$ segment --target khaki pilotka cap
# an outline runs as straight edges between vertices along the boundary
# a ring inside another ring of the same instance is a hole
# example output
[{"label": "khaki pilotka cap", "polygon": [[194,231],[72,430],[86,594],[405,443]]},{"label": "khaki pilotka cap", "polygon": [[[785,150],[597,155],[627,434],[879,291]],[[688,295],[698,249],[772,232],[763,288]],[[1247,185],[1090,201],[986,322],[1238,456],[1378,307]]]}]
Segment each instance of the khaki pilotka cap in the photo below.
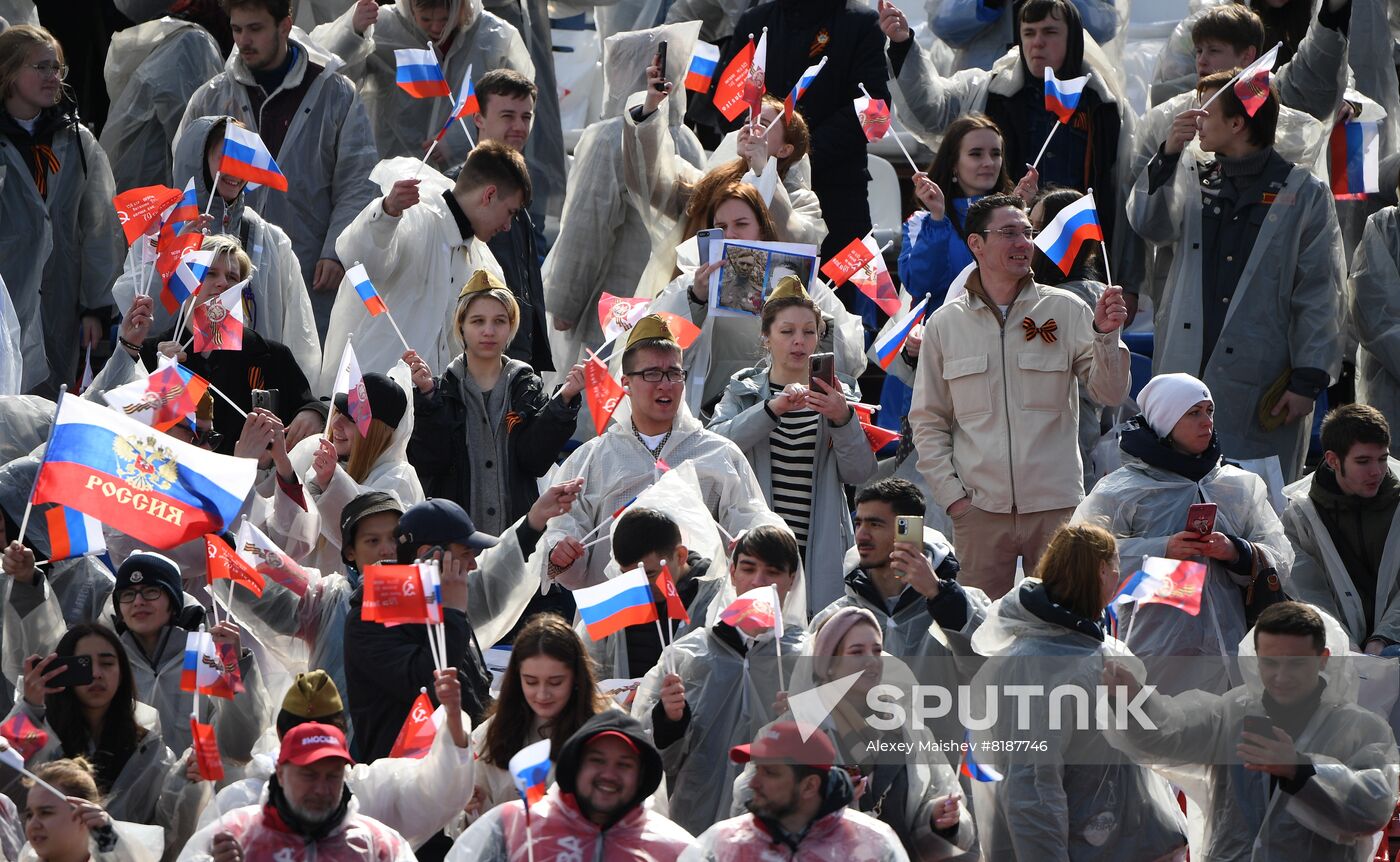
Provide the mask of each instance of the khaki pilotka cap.
[{"label": "khaki pilotka cap", "polygon": [[797,298],[810,301],[811,297],[800,279],[796,276],[788,275],[781,278],[765,300],[765,304],[781,299],[790,298]]},{"label": "khaki pilotka cap", "polygon": [[655,314],[650,314],[641,318],[629,331],[625,349],[629,350],[637,343],[650,340],[664,340],[673,343],[679,349],[680,345],[665,319]]},{"label": "khaki pilotka cap", "polygon": [[459,293],[458,298],[460,300],[469,294],[496,289],[509,290],[506,284],[491,272],[480,268],[470,277]]},{"label": "khaki pilotka cap", "polygon": [[342,699],[334,682],[324,670],[317,669],[308,672],[298,673],[294,682],[285,695],[281,709],[300,718],[313,719],[328,717],[344,711]]}]

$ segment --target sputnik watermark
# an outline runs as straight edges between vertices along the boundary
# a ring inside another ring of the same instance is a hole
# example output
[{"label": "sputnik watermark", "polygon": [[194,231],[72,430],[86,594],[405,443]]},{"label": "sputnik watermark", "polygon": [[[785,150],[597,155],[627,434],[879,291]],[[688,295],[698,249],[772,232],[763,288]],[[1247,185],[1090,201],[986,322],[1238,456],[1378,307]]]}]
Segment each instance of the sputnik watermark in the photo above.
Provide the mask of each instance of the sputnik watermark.
[{"label": "sputnik watermark", "polygon": [[[1156,686],[1146,684],[1132,694],[1127,687],[1061,685],[1048,690],[1042,685],[956,686],[956,693],[945,686],[917,684],[910,687],[881,684],[871,688],[866,696],[866,705],[873,714],[866,719],[874,730],[892,731],[912,724],[918,728],[948,718],[956,711],[956,719],[962,727],[974,731],[990,729],[1028,731],[1072,729],[1079,730],[1158,730],[1157,726],[1143,709],[1144,704],[1156,694]],[[1014,701],[1014,712],[1009,726],[1002,720],[1001,705],[1006,700]],[[1073,728],[1064,727],[1065,717],[1073,719]],[[1040,709],[1034,708],[1037,700],[1045,703]]]}]

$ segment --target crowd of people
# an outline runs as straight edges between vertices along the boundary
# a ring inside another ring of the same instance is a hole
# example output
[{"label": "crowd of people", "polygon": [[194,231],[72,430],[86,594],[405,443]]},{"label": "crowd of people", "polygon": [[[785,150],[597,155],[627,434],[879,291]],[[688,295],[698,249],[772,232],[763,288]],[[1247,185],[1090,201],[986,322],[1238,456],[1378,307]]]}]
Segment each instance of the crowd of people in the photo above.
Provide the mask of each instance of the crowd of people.
[{"label": "crowd of people", "polygon": [[[1131,96],[1123,71],[1129,0],[681,0],[106,0],[84,4],[0,0],[0,705],[0,859],[57,861],[448,860],[1389,860],[1400,797],[1400,445],[1390,434],[1400,417],[1400,8],[1381,0],[1194,0],[1158,55],[1147,92]],[[870,162],[894,138],[903,227],[873,221]],[[581,74],[569,52],[599,59]]]}]

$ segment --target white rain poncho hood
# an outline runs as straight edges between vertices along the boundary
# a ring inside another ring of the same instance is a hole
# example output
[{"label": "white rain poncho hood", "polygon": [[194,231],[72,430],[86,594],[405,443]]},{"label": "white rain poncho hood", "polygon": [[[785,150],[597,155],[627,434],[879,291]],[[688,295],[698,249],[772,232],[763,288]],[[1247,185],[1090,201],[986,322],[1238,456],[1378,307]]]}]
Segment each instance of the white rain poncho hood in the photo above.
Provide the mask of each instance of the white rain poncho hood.
[{"label": "white rain poncho hood", "polygon": [[[1117,539],[1121,570],[1125,577],[1139,570],[1145,556],[1167,557],[1167,539],[1182,529],[1186,512],[1193,503],[1205,502],[1217,504],[1216,531],[1250,542],[1275,567],[1285,595],[1291,591],[1289,571],[1294,555],[1270,502],[1264,482],[1253,474],[1227,464],[1219,464],[1197,483],[1182,475],[1155,467],[1125,453],[1123,467],[1100,480],[1074,513],[1073,522],[1095,524],[1108,530]],[[1209,559],[1201,610],[1196,617],[1165,605],[1119,606],[1119,630],[1134,653],[1140,656],[1230,657],[1245,630],[1244,586],[1248,586],[1248,577],[1236,575],[1219,562]],[[1171,692],[1187,687],[1184,680],[1178,684],[1164,681],[1163,690]],[[1212,683],[1201,680],[1207,687],[1225,682],[1223,676]]]},{"label": "white rain poncho hood", "polygon": [[7,289],[0,277],[0,396],[16,396],[22,392],[23,369],[23,357],[21,349],[23,339],[19,321]]},{"label": "white rain poncho hood", "polygon": [[173,140],[191,94],[203,83],[218,74],[223,66],[217,43],[207,31],[192,22],[166,17],[113,33],[103,73],[112,107],[98,141],[109,155],[115,184],[119,190],[170,182],[171,154],[168,144]]}]

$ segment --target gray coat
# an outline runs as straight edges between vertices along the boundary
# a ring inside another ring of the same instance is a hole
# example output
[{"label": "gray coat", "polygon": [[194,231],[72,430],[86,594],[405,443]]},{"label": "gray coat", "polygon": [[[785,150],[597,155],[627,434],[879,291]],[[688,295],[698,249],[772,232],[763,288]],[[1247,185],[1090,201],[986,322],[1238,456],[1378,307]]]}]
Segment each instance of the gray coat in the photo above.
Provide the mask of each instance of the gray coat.
[{"label": "gray coat", "polygon": [[1278,454],[1285,482],[1295,479],[1303,463],[1311,421],[1307,417],[1269,432],[1257,420],[1259,402],[1271,383],[1294,367],[1320,368],[1337,377],[1341,356],[1339,328],[1341,278],[1344,268],[1340,233],[1329,188],[1303,167],[1293,166],[1261,226],[1211,355],[1203,356],[1202,260],[1201,168],[1188,148],[1181,156],[1173,181],[1150,193],[1147,169],[1137,179],[1127,206],[1130,222],[1139,235],[1150,242],[1174,247],[1173,261],[1155,323],[1154,373],[1183,372],[1201,376],[1214,395],[1216,428],[1224,454],[1233,459],[1253,459]]},{"label": "gray coat", "polygon": [[[843,425],[833,426],[825,417],[819,420],[815,452],[811,506],[811,527],[803,567],[808,574],[808,608],[821,608],[843,596],[840,567],[834,565],[854,542],[854,532],[843,484],[862,484],[877,468],[876,458],[855,415]],[[770,508],[773,500],[769,438],[777,424],[764,406],[770,393],[767,361],[733,376],[717,407],[708,429],[735,442],[753,467]],[[840,379],[846,397],[854,399],[860,394],[851,379]]]},{"label": "gray coat", "polygon": [[[1400,277],[1400,219],[1394,205],[1369,216],[1360,244],[1353,256],[1348,295],[1349,325],[1359,344],[1357,355],[1356,399],[1381,411],[1393,428],[1400,425]],[[1391,454],[1400,453],[1400,438],[1392,444]]]}]

